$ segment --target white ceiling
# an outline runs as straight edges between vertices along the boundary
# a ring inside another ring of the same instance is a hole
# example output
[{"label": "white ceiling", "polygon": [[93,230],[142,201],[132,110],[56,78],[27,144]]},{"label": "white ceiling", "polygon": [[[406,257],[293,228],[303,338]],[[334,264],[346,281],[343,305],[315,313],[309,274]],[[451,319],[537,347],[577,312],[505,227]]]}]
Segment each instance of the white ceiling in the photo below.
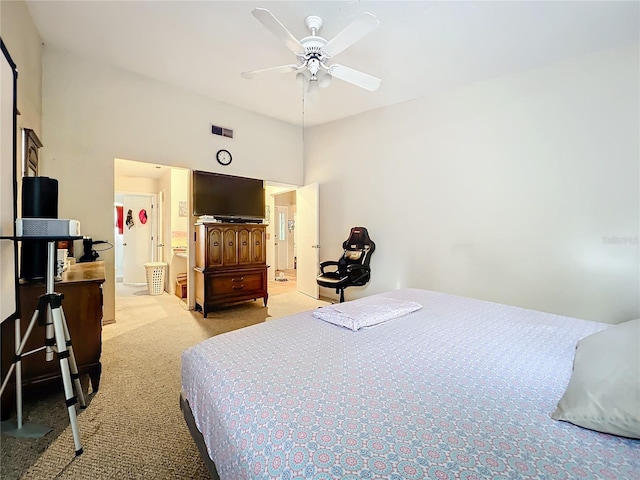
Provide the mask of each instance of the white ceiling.
[{"label": "white ceiling", "polygon": [[[46,46],[62,49],[252,111],[295,124],[315,125],[464,85],[531,68],[572,56],[639,41],[639,3],[612,1],[473,1],[266,1],[27,1],[28,8]],[[294,55],[250,14],[254,7],[268,8],[297,39],[309,35],[303,20],[309,14],[319,15],[325,22],[320,34],[329,40],[364,11],[377,15],[381,26],[353,46],[335,57],[335,61],[381,78],[383,84],[377,92],[369,92],[335,79],[331,85],[303,103],[301,86],[295,81],[294,74],[274,74],[251,80],[241,79],[240,72],[296,62]]]}]

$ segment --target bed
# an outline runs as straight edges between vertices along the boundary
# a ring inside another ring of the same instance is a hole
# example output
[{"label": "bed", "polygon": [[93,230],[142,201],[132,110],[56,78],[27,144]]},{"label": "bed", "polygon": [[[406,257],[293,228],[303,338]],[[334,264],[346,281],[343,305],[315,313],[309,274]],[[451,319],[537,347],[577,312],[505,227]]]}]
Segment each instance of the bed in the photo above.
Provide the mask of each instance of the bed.
[{"label": "bed", "polygon": [[188,425],[214,478],[231,479],[474,479],[489,478],[546,479],[581,478],[640,479],[640,440],[598,432],[551,418],[572,377],[577,342],[612,327],[608,325],[436,292],[414,289],[404,289],[368,297],[420,304],[421,309],[356,331],[315,317],[313,310],[213,337],[183,352],[181,405]]}]

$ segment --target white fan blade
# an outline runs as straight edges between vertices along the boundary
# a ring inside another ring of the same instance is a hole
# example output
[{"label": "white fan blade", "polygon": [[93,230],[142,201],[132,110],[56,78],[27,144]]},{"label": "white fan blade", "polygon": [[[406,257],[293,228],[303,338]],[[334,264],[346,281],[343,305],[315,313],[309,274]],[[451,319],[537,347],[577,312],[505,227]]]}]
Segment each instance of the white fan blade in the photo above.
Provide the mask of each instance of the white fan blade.
[{"label": "white fan blade", "polygon": [[290,65],[285,65],[252,71],[242,72],[241,76],[246,79],[253,79],[257,75],[264,73],[270,72],[279,73],[285,73],[297,71],[302,67],[297,66],[299,65],[292,64]]},{"label": "white fan blade", "polygon": [[348,48],[376,28],[379,24],[377,17],[370,13],[366,12],[355,20],[338,34],[326,43],[323,49],[324,54],[329,57],[333,57]]},{"label": "white fan blade", "polygon": [[298,40],[276,19],[270,11],[262,8],[256,8],[251,12],[259,21],[279,39],[283,42],[288,49],[295,53],[299,53],[304,52],[304,48]]},{"label": "white fan blade", "polygon": [[374,91],[378,89],[381,83],[381,79],[339,64],[334,64],[329,69],[328,73],[334,77],[355,85],[370,91]]}]

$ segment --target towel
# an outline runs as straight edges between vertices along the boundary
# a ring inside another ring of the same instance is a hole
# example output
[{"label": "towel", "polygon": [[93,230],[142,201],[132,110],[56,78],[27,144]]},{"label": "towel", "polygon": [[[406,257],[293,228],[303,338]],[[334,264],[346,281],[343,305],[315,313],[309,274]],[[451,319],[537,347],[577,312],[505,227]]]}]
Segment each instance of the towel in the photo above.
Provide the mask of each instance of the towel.
[{"label": "towel", "polygon": [[313,316],[333,324],[339,325],[350,329],[356,331],[364,327],[368,327],[382,323],[402,316],[422,308],[422,305],[416,302],[399,300],[392,298],[374,295],[357,300],[331,305],[317,309],[313,312]]}]

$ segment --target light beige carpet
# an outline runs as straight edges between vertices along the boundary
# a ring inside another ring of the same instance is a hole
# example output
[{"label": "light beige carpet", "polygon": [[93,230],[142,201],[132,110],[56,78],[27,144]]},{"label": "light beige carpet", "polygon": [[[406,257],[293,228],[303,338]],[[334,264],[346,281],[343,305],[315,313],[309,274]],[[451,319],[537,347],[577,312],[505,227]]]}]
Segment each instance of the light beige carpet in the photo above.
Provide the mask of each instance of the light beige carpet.
[{"label": "light beige carpet", "polygon": [[103,328],[103,372],[99,391],[92,397],[88,408],[78,415],[78,421],[84,453],[75,458],[71,429],[67,426],[22,477],[5,478],[47,479],[207,479],[208,474],[185,424],[179,405],[180,379],[180,355],[184,349],[214,335],[317,307],[326,304],[292,291],[269,296],[269,308],[264,308],[261,301],[247,302],[210,313],[206,319],[199,313],[189,312],[182,301],[172,295],[148,296],[145,288],[139,287],[119,295],[116,304],[116,323]]}]

